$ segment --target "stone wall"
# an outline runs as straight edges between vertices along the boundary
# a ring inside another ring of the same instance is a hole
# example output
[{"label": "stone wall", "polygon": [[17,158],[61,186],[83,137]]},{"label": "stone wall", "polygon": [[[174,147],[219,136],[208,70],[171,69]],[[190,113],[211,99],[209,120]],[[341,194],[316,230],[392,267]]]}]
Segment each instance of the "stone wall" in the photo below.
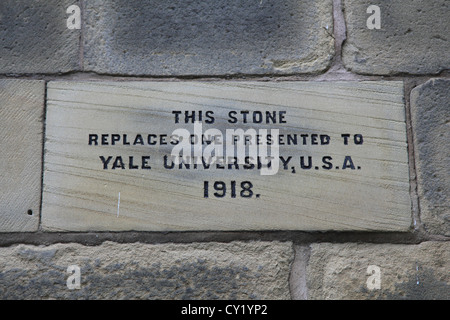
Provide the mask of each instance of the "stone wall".
[{"label": "stone wall", "polygon": [[[3,0],[0,4],[0,193],[0,299],[352,299],[450,299],[450,72],[450,3],[445,0],[418,1],[344,0],[252,0],[153,1],[97,0]],[[66,83],[93,81],[98,83],[127,81],[174,82],[182,81],[292,82],[341,82],[382,81],[403,84],[408,162],[411,227],[400,231],[386,227],[379,230],[196,230],[140,231],[133,229],[122,231],[107,225],[101,230],[52,230],[45,227],[42,214],[43,175],[49,170],[44,143],[48,142],[47,128],[60,125],[46,116],[49,106],[49,87],[60,80]]]}]

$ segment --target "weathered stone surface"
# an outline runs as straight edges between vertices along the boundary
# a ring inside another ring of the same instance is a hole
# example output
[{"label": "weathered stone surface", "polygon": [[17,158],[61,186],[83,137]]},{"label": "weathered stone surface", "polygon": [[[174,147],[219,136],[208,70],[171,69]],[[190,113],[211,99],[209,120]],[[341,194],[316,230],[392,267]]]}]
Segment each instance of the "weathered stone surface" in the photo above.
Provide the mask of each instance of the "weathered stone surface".
[{"label": "weathered stone surface", "polygon": [[332,33],[332,0],[289,0],[283,1],[261,0],[253,1],[234,0],[156,1],[120,0],[108,1],[96,0],[86,2],[86,23],[84,65],[86,70],[102,73],[145,75],[203,75],[289,73],[303,73],[320,72],[327,68],[334,53]]},{"label": "weathered stone surface", "polygon": [[[324,243],[311,245],[311,254],[308,267],[308,299],[407,299],[422,300],[441,299],[446,300],[450,299],[450,275],[448,271],[450,266],[450,242],[427,242],[417,245],[369,244],[355,244],[351,243],[337,244]],[[371,274],[367,273],[368,266],[375,266],[380,267],[380,289],[368,287],[367,282],[372,283]]]},{"label": "weathered stone surface", "polygon": [[[406,129],[402,82],[230,82],[148,82],[49,82],[48,92],[42,225],[46,231],[117,231],[130,230],[153,231],[220,230],[362,230],[407,231],[411,225],[411,203],[409,191],[409,174],[406,144]],[[226,162],[209,164],[212,153],[206,152],[207,142],[200,146],[199,163],[192,163],[192,147],[188,145],[189,154],[174,150],[174,142],[180,141],[181,129],[188,134],[185,141],[193,134],[198,137],[222,136],[215,147],[228,158],[236,154],[231,136],[238,129],[264,138],[278,129],[282,138],[277,155],[271,147],[263,154],[259,145],[259,154],[250,154],[255,159],[270,154],[274,157],[272,174],[263,175],[257,164]],[[241,112],[268,112],[285,112],[284,121],[254,123],[251,115],[246,123]],[[203,112],[203,128],[195,128],[192,123],[185,123],[184,114],[194,112]],[[217,181],[223,181],[228,189],[225,194],[214,187]],[[187,165],[173,163],[182,155],[188,158]],[[318,135],[328,136],[327,143],[321,144]],[[355,144],[355,134],[360,136],[360,142]],[[287,166],[279,158],[290,159]],[[349,142],[345,143],[344,135],[349,134]],[[212,123],[206,122],[209,111]],[[178,121],[173,111],[180,112]],[[233,196],[232,180],[236,183]]]},{"label": "weathered stone surface", "polygon": [[79,0],[1,0],[0,5],[0,73],[13,73],[17,74],[30,73],[56,73],[72,71],[78,69],[79,44],[80,30],[68,30],[66,22],[69,16],[66,11],[70,5],[79,5]]},{"label": "weathered stone surface", "polygon": [[[124,244],[107,242],[99,246],[90,247],[77,244],[57,244],[45,247],[19,245],[7,248],[0,248],[0,299],[7,299],[237,299],[289,299],[289,271],[293,256],[292,243],[268,242],[251,242],[172,244],[151,245],[138,243]],[[67,272],[67,268],[72,265],[80,266],[80,289],[69,290],[67,286],[68,277],[73,274]]]},{"label": "weathered stone surface", "polygon": [[[404,73],[411,74],[435,74],[450,67],[450,43],[449,39],[450,29],[450,22],[448,18],[450,14],[450,3],[445,0],[431,0],[427,1],[415,0],[408,1],[398,0],[389,1],[375,0],[344,0],[347,29],[347,39],[343,47],[343,61],[346,67],[354,72],[364,74],[388,75]],[[371,4],[379,7],[381,11],[381,29],[369,29],[366,25],[367,19],[372,15],[366,11]]]},{"label": "weathered stone surface", "polygon": [[307,268],[309,259],[310,251],[310,247],[307,245],[297,245],[293,247],[295,251],[295,256],[294,260],[292,264],[290,278],[290,284],[291,298],[294,300],[307,300]]},{"label": "weathered stone surface", "polygon": [[413,128],[416,166],[421,215],[421,221],[429,232],[450,236],[450,121],[450,80],[438,79],[432,79],[411,91],[411,109]]},{"label": "weathered stone surface", "polygon": [[45,85],[45,81],[23,80],[0,80],[0,203],[0,232],[35,231],[38,226],[41,194],[43,126],[43,120]]}]

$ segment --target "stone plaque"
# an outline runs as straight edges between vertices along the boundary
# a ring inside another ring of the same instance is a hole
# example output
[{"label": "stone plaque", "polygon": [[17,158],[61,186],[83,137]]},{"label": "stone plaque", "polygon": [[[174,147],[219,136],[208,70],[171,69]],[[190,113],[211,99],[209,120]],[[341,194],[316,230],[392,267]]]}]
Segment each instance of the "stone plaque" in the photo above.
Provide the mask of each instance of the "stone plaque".
[{"label": "stone plaque", "polygon": [[403,82],[242,82],[238,81],[198,82],[50,82],[48,86],[42,222],[44,230],[61,231],[122,231],[126,230],[157,231],[233,230],[326,230],[407,231],[411,225],[411,210],[403,86]]}]

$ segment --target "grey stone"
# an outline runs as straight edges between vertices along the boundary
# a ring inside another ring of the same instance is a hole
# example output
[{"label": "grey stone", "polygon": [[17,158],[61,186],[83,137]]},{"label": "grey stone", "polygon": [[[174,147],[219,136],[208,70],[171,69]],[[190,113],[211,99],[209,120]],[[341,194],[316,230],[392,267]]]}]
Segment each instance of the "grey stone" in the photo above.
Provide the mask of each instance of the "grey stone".
[{"label": "grey stone", "polygon": [[58,73],[67,72],[79,69],[79,58],[80,30],[71,30],[67,28],[66,22],[70,15],[65,12],[70,5],[80,5],[78,0],[1,0],[0,5],[0,73],[12,73],[16,74],[33,73]]},{"label": "grey stone", "polygon": [[433,79],[411,90],[411,113],[413,129],[416,166],[418,185],[418,190],[421,214],[421,220],[426,230],[432,233],[450,236],[450,144],[450,80],[438,79]]},{"label": "grey stone", "polygon": [[[99,246],[85,246],[78,244],[57,244],[45,247],[19,245],[0,249],[0,299],[171,299],[289,299],[289,271],[293,256],[292,243],[270,242],[194,243],[190,244],[159,244],[155,245],[138,243],[124,244],[106,242]],[[71,265],[80,266],[80,289],[69,290],[67,283],[68,277],[74,275],[66,270]]]},{"label": "grey stone", "polygon": [[86,19],[84,61],[86,70],[102,73],[142,75],[197,75],[314,73],[322,72],[329,66],[334,53],[332,10],[332,0],[288,0],[284,1],[264,0],[245,1],[239,0],[202,0],[186,1],[182,0],[162,1],[115,0],[111,1],[94,0],[86,2]]},{"label": "grey stone", "polygon": [[[400,0],[385,1],[379,0],[344,0],[345,8],[345,18],[347,26],[347,38],[343,48],[343,61],[347,69],[362,74],[388,75],[405,73],[410,74],[436,74],[443,70],[450,68],[450,43],[449,39],[450,29],[450,2],[446,0],[431,0],[427,1],[417,0],[404,1]],[[372,15],[365,10],[371,5],[379,6],[381,13],[381,29],[369,29],[366,25],[366,21]]]},{"label": "grey stone", "polygon": [[307,300],[307,272],[306,272],[310,254],[310,247],[306,245],[297,245],[294,247],[295,251],[295,257],[291,268],[290,283],[291,291],[291,295],[292,299],[297,300]]},{"label": "grey stone", "polygon": [[0,232],[36,231],[38,227],[40,210],[42,165],[43,123],[45,82],[37,80],[0,80],[0,203]]},{"label": "grey stone", "polygon": [[[308,298],[313,300],[318,299],[346,300],[373,299],[403,300],[410,299],[417,300],[450,299],[450,275],[448,271],[450,266],[450,242],[425,242],[418,245],[390,244],[364,244],[348,243],[338,244],[324,243],[311,245],[311,254],[307,270],[308,284]],[[368,286],[372,281],[373,273],[368,273],[368,266],[379,266],[380,288]]]}]

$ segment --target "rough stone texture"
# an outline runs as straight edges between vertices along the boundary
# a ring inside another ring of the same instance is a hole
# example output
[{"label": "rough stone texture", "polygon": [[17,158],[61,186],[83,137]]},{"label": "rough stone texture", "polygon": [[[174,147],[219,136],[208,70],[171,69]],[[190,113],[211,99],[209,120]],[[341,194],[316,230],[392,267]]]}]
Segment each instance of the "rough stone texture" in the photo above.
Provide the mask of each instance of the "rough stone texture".
[{"label": "rough stone texture", "polygon": [[307,272],[306,272],[310,254],[310,249],[308,245],[296,245],[294,248],[295,252],[295,256],[294,261],[291,268],[291,272],[290,279],[291,296],[293,300],[307,300]]},{"label": "rough stone texture", "polygon": [[66,25],[66,20],[70,15],[65,12],[70,5],[80,5],[78,0],[1,0],[0,5],[0,73],[14,73],[18,74],[29,73],[53,73],[66,72],[78,69],[79,44],[80,30],[69,30]]},{"label": "rough stone texture", "polygon": [[[417,245],[369,244],[356,244],[352,243],[336,244],[324,243],[311,245],[311,254],[307,271],[308,283],[308,299],[387,299],[391,300],[402,299],[426,300],[437,299],[450,299],[450,275],[448,271],[450,267],[450,242],[427,242]],[[380,267],[381,279],[381,288],[369,290],[367,286],[368,275],[366,270],[371,264]]]},{"label": "rough stone texture", "polygon": [[204,0],[186,1],[182,0],[162,1],[115,0],[111,1],[96,0],[86,2],[86,26],[84,60],[86,70],[101,73],[144,75],[217,75],[234,74],[301,73],[320,72],[327,68],[334,53],[332,33],[332,0],[288,0],[284,1],[264,0],[247,1],[239,0]]},{"label": "rough stone texture", "polygon": [[[377,0],[344,0],[347,29],[347,39],[343,48],[343,61],[346,67],[354,72],[364,74],[388,75],[401,73],[414,74],[433,74],[438,73],[442,70],[450,68],[450,43],[449,39],[450,29],[450,2],[446,0],[431,0],[427,1],[417,0],[404,1],[400,0],[387,1]],[[378,5],[381,10],[381,29],[367,29],[366,22],[371,15],[365,12],[370,5]]]},{"label": "rough stone texture", "polygon": [[450,236],[450,129],[450,80],[438,79],[432,79],[411,91],[411,105],[415,151],[416,168],[418,181],[418,189],[421,213],[421,220],[426,230],[432,233]]},{"label": "rough stone texture", "polygon": [[41,194],[43,126],[43,120],[45,85],[44,81],[28,80],[0,80],[0,207],[0,232],[36,231],[38,227]]},{"label": "rough stone texture", "polygon": [[[198,243],[188,244],[170,244],[150,245],[137,243],[125,244],[106,242],[99,246],[89,247],[78,244],[57,244],[45,247],[21,245],[0,249],[0,299],[7,299],[290,299],[288,282],[290,266],[293,258],[292,243],[268,242]],[[68,290],[66,282],[71,273],[66,272],[69,265],[78,265],[81,270],[81,289]]]}]

